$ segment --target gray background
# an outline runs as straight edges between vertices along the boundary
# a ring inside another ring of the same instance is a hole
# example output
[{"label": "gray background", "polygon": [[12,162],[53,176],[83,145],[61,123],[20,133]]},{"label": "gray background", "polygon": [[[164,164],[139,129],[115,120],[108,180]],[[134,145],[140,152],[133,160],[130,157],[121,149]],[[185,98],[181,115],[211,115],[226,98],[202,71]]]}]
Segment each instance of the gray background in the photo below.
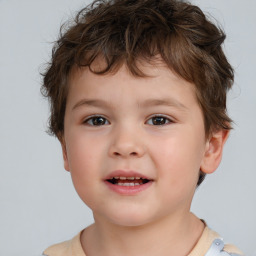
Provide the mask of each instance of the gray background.
[{"label": "gray background", "polygon": [[[58,141],[45,133],[48,110],[47,102],[41,96],[39,91],[40,85],[39,70],[43,68],[42,64],[49,60],[51,48],[50,42],[55,40],[61,23],[74,12],[90,1],[78,0],[21,0],[0,0],[0,165],[0,255],[6,256],[25,255],[38,255],[49,245],[72,237],[83,228],[92,222],[92,216],[90,211],[77,196],[72,185],[69,174],[63,170],[61,151]],[[197,192],[191,209],[201,218],[205,219],[209,225],[223,236],[227,242],[232,242],[238,246],[249,256],[256,256],[256,217],[256,188],[255,184],[256,172],[256,137],[255,133],[256,121],[256,80],[255,76],[256,46],[256,0],[194,0],[202,9],[215,17],[222,25],[228,36],[225,45],[225,50],[229,59],[236,71],[236,78],[234,88],[230,94],[228,102],[230,115],[236,123],[225,148],[223,161],[217,172],[209,176]]]}]

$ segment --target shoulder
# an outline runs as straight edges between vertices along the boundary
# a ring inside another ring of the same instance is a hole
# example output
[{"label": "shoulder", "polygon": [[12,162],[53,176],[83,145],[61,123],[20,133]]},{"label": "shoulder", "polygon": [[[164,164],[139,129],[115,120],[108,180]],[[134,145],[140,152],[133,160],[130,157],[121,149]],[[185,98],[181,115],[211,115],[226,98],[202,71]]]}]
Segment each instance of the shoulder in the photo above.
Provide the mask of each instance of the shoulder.
[{"label": "shoulder", "polygon": [[70,241],[64,241],[64,242],[56,244],[53,245],[47,248],[43,253],[44,256],[62,256],[60,255],[64,256],[69,255],[70,245]]},{"label": "shoulder", "polygon": [[225,244],[224,247],[224,251],[229,252],[227,253],[233,254],[244,255],[242,251],[234,245],[232,244]]},{"label": "shoulder", "polygon": [[81,233],[82,231],[73,238],[73,239],[59,243],[53,245],[49,247],[45,250],[44,251],[42,255],[45,256],[70,256],[74,255],[79,256],[85,256],[85,255],[82,248],[80,240]]},{"label": "shoulder", "polygon": [[190,256],[203,256],[201,255],[210,256],[216,256],[220,255],[225,256],[240,256],[244,255],[236,246],[229,244],[225,244],[223,240],[220,235],[206,226],[201,236],[197,242],[195,246],[189,255]]},{"label": "shoulder", "polygon": [[216,238],[212,243],[209,249],[205,255],[206,256],[242,256],[243,254],[238,248],[233,245],[228,244],[224,244],[224,241],[220,238]]},{"label": "shoulder", "polygon": [[[208,228],[208,231],[209,235],[213,241],[212,240],[211,245],[206,254],[206,256],[216,255],[231,256],[240,256],[244,255],[240,249],[239,249],[235,246],[231,244],[225,244],[225,241],[221,238],[219,234]],[[213,251],[214,253],[214,254],[212,253]]]}]

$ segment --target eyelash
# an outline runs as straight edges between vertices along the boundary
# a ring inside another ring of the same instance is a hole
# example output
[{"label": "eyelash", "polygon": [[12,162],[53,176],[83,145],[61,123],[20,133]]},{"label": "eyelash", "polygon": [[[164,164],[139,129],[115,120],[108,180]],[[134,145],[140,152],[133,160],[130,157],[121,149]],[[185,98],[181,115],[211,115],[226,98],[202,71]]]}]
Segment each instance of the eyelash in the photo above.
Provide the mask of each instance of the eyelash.
[{"label": "eyelash", "polygon": [[[155,118],[162,118],[160,119],[165,120],[165,123],[164,124],[154,125],[156,126],[160,126],[167,125],[171,123],[174,123],[174,121],[168,117],[164,115],[162,115],[158,114],[160,115],[155,115],[150,117],[147,121],[147,122],[152,119]],[[153,125],[152,123],[151,125]]]},{"label": "eyelash", "polygon": [[[92,126],[103,126],[101,125],[93,125],[93,123],[89,124],[88,122],[91,121],[93,122],[93,119],[100,118],[105,119],[103,120],[108,122],[106,118],[102,116],[98,115],[94,115],[96,116],[92,116],[83,121],[83,124],[86,124]],[[105,122],[104,123],[105,125]]]},{"label": "eyelash", "polygon": [[[110,124],[108,120],[104,117],[100,115],[95,115],[90,117],[85,120],[84,120],[83,124],[86,124],[90,126],[102,126],[106,124],[107,121],[109,125]],[[171,124],[169,123],[174,123],[174,121],[168,117],[164,116],[166,115],[159,115],[161,114],[152,116],[148,119],[147,118],[147,122],[152,119],[155,118],[162,118],[160,119],[164,120],[164,124],[158,124],[158,125],[156,124],[154,125],[152,121],[150,125],[157,126],[161,126]],[[102,118],[103,120],[103,124],[98,124],[100,125],[94,124],[93,123],[93,119],[97,119],[98,118]],[[89,123],[90,122],[92,123]]]}]

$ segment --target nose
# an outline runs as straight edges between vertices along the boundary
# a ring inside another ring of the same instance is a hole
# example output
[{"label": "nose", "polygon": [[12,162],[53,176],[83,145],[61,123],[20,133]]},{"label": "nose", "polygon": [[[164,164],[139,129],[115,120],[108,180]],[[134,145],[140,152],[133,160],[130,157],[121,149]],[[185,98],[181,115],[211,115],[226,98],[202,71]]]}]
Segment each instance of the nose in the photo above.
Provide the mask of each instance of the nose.
[{"label": "nose", "polygon": [[145,147],[143,144],[142,140],[142,136],[137,133],[139,132],[131,129],[124,128],[117,130],[113,131],[113,135],[109,149],[109,153],[111,157],[121,157],[125,158],[132,157],[142,157],[145,153]]}]

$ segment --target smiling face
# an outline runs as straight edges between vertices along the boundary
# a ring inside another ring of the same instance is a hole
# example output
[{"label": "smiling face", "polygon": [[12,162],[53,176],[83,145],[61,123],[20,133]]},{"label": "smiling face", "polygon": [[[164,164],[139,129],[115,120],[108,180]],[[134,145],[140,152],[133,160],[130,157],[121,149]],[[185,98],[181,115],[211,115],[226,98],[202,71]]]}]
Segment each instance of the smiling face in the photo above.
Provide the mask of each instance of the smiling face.
[{"label": "smiling face", "polygon": [[151,66],[145,67],[145,71],[154,77],[139,78],[131,76],[124,65],[115,75],[97,75],[85,69],[75,71],[70,80],[70,85],[66,108],[63,144],[62,142],[65,169],[70,171],[75,188],[82,200],[93,210],[95,218],[102,218],[110,222],[121,225],[134,226],[146,224],[165,217],[179,215],[189,211],[191,202],[196,186],[200,169],[210,172],[217,168],[220,158],[214,160],[209,168],[209,155],[216,152],[215,146],[205,136],[203,115],[196,98],[193,85],[180,78],[167,68],[160,65],[156,67]]}]

